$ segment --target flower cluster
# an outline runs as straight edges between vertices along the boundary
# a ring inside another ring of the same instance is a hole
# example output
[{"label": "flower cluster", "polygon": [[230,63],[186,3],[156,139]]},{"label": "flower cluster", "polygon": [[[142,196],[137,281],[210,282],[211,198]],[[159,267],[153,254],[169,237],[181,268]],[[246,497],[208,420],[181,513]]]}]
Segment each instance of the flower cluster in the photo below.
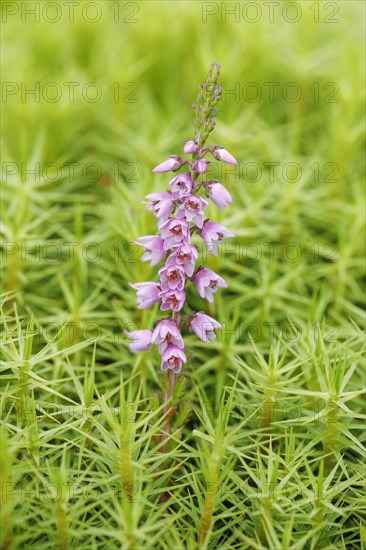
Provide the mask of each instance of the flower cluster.
[{"label": "flower cluster", "polygon": [[155,266],[165,258],[165,264],[158,270],[159,282],[144,282],[129,285],[137,291],[137,308],[142,309],[159,302],[161,311],[171,311],[171,318],[158,321],[154,330],[140,330],[125,333],[134,341],[129,346],[132,352],[148,350],[153,344],[157,344],[161,359],[161,369],[179,373],[186,358],[183,339],[181,333],[184,324],[204,342],[215,339],[215,330],[224,327],[219,322],[202,312],[191,312],[181,318],[180,313],[186,302],[186,285],[189,279],[194,284],[199,295],[210,302],[214,301],[214,293],[221,287],[227,287],[227,282],[212,270],[196,265],[198,258],[198,250],[191,240],[194,233],[199,235],[210,252],[217,255],[218,246],[224,238],[235,236],[220,224],[205,218],[205,210],[209,202],[197,192],[201,189],[205,189],[206,197],[211,199],[218,208],[222,210],[232,203],[232,198],[226,188],[217,180],[206,181],[205,176],[209,162],[205,157],[209,154],[215,159],[233,165],[238,163],[223,146],[204,147],[204,143],[215,124],[213,120],[217,112],[216,105],[220,99],[221,89],[217,84],[219,73],[219,64],[212,63],[206,83],[201,85],[197,103],[192,108],[196,115],[195,124],[195,139],[186,141],[183,149],[184,155],[191,155],[191,159],[178,156],[172,156],[154,168],[153,173],[175,172],[183,168],[183,172],[177,174],[170,181],[168,191],[149,194],[146,198],[147,209],[152,211],[158,220],[159,235],[139,237],[136,242],[144,248],[143,261],[151,261],[151,266]]}]

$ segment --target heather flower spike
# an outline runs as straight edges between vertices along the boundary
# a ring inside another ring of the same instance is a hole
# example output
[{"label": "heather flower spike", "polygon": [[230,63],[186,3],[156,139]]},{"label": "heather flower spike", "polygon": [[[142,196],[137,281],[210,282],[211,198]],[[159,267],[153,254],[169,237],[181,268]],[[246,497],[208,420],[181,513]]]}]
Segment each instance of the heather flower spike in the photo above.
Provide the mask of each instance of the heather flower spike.
[{"label": "heather flower spike", "polygon": [[191,160],[174,155],[153,168],[154,173],[174,172],[184,167],[185,171],[174,176],[168,183],[169,189],[147,195],[147,209],[151,210],[158,219],[158,235],[140,237],[135,242],[144,248],[143,261],[151,260],[151,266],[157,265],[161,260],[166,259],[158,272],[159,281],[131,284],[137,291],[137,301],[139,310],[158,303],[161,311],[168,311],[168,317],[158,320],[155,326],[147,330],[140,330],[126,334],[134,340],[129,346],[132,352],[148,350],[153,345],[157,345],[161,360],[161,369],[168,372],[169,388],[166,398],[168,403],[172,395],[174,384],[174,375],[180,373],[187,360],[182,332],[186,328],[206,343],[216,338],[215,331],[224,327],[218,321],[201,312],[191,311],[188,307],[186,295],[186,287],[189,283],[193,285],[201,298],[213,303],[215,292],[229,285],[223,278],[206,267],[198,265],[198,250],[191,240],[201,237],[207,248],[215,254],[223,238],[235,236],[222,225],[208,219],[204,212],[209,203],[203,196],[198,194],[200,189],[204,189],[207,196],[221,211],[233,202],[228,190],[218,180],[206,181],[205,174],[210,161],[204,158],[207,153],[211,154],[213,161],[217,160],[234,165],[238,161],[221,145],[204,147],[207,139],[215,124],[214,119],[217,114],[217,105],[220,100],[222,90],[217,84],[220,67],[218,63],[212,63],[205,83],[199,86],[198,102],[192,106],[195,117],[195,136],[184,143],[183,149],[184,155],[192,155]]}]

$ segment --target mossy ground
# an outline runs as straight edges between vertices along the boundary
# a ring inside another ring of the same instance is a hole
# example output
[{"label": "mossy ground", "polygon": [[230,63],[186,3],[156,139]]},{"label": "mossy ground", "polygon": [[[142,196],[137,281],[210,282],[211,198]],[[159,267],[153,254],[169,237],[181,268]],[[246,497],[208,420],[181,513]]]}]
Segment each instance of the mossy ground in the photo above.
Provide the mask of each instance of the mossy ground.
[{"label": "mossy ground", "polygon": [[[247,2],[98,2],[84,11],[76,5],[72,23],[66,3],[60,2],[61,16],[49,2],[4,2],[3,49],[3,136],[2,235],[3,315],[1,357],[2,379],[2,549],[204,548],[241,549],[366,549],[364,483],[365,400],[364,339],[364,200],[362,151],[364,120],[364,5],[361,1],[273,3],[273,22],[265,2],[257,15]],[[223,98],[211,144],[223,144],[240,162],[236,171],[211,166],[213,177],[225,180],[235,203],[222,214],[210,205],[210,215],[237,234],[217,258],[207,255],[202,261],[229,281],[229,287],[218,292],[213,306],[203,302],[193,291],[188,295],[191,308],[205,311],[227,325],[216,342],[206,345],[187,334],[186,345],[192,352],[175,396],[177,409],[167,453],[160,452],[158,442],[164,423],[161,400],[165,382],[156,353],[130,354],[122,331],[129,327],[150,328],[159,316],[157,308],[137,312],[130,281],[154,280],[155,274],[130,241],[156,232],[156,221],[139,201],[149,192],[165,189],[169,175],[153,176],[151,169],[170,154],[179,154],[183,141],[192,137],[193,119],[190,107],[212,61],[220,61]],[[39,20],[25,11],[36,4],[40,10]],[[238,4],[236,16],[224,11]]]}]

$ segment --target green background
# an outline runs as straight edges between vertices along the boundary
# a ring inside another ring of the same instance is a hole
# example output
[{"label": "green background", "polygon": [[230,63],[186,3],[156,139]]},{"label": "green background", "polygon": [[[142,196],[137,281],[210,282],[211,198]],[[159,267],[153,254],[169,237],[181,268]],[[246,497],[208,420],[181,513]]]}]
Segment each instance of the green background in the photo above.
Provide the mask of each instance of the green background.
[{"label": "green background", "polygon": [[[2,2],[2,298],[4,314],[2,328],[2,480],[3,500],[1,548],[230,548],[365,548],[363,481],[364,399],[363,331],[364,218],[363,155],[365,61],[364,2],[108,2],[26,2]],[[203,302],[192,288],[188,295],[191,308],[206,312],[227,325],[215,342],[205,345],[193,335],[184,335],[189,355],[175,398],[174,433],[165,454],[159,451],[158,438],[164,425],[161,396],[165,383],[156,352],[131,355],[122,331],[127,328],[151,328],[160,315],[158,308],[136,311],[135,294],[127,282],[155,280],[157,269],[139,261],[141,253],[130,241],[156,232],[156,220],[140,202],[146,194],[166,188],[170,175],[152,175],[152,168],[171,154],[181,154],[183,141],[193,137],[192,103],[212,61],[220,62],[223,93],[216,126],[208,144],[223,144],[240,162],[235,172],[228,166],[210,166],[213,176],[225,182],[234,201],[223,213],[210,204],[209,215],[237,235],[216,259],[209,255],[202,261],[226,279],[230,286],[218,292],[212,305]]]}]

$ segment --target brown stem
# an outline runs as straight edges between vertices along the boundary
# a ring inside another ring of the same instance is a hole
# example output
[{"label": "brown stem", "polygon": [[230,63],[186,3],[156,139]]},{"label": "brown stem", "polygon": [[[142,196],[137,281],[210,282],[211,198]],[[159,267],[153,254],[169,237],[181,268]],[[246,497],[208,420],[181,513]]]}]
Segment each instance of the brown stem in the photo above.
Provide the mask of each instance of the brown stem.
[{"label": "brown stem", "polygon": [[169,385],[165,395],[164,414],[168,416],[166,416],[166,421],[163,427],[164,432],[161,438],[161,442],[165,442],[161,448],[161,452],[166,452],[168,442],[166,441],[168,437],[170,429],[170,425],[172,414],[174,414],[174,409],[170,410],[170,404],[173,394],[175,382],[175,378],[173,370],[168,370],[168,381]]}]

